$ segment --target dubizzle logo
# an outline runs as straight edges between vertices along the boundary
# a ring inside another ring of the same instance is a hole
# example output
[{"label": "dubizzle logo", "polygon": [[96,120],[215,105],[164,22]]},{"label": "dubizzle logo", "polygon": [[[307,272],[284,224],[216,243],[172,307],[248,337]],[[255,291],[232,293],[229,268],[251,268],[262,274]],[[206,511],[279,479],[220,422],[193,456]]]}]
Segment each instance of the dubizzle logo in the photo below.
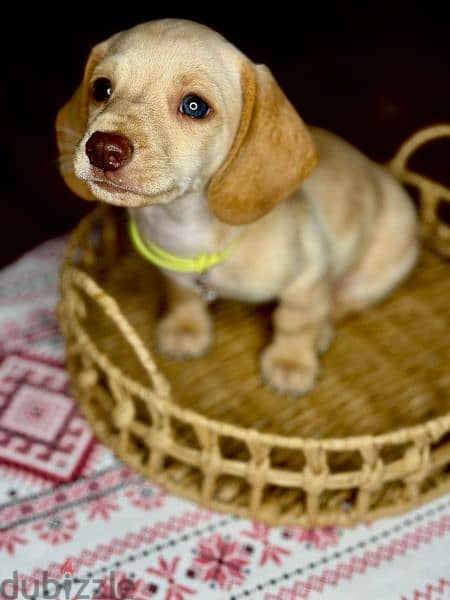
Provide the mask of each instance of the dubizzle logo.
[{"label": "dubizzle logo", "polygon": [[0,600],[34,600],[41,597],[51,600],[93,600],[97,598],[104,600],[132,600],[135,589],[135,581],[122,576],[116,583],[115,571],[111,571],[100,579],[79,577],[73,578],[74,570],[71,561],[68,557],[60,567],[61,579],[50,578],[47,571],[42,571],[42,578],[31,582],[24,579],[19,580],[18,570],[14,570],[11,578],[0,580]]}]

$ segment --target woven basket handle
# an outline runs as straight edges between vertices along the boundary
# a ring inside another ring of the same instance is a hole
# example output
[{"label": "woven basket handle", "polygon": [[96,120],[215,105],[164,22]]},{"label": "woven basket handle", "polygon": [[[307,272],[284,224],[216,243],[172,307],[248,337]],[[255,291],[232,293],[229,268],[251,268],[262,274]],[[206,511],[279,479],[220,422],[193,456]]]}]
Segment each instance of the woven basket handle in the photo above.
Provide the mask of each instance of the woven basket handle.
[{"label": "woven basket handle", "polygon": [[[66,267],[62,273],[61,282],[65,297],[65,302],[72,307],[72,320],[76,313],[83,315],[84,311],[83,303],[75,290],[77,288],[95,302],[115,325],[134,352],[149,378],[156,393],[160,396],[169,397],[170,387],[167,381],[158,369],[148,349],[123,314],[115,300],[110,296],[85,272],[74,267]],[[101,354],[93,344],[93,352],[101,359]]]},{"label": "woven basket handle", "polygon": [[414,186],[418,190],[420,202],[419,210],[420,214],[422,235],[425,243],[445,257],[450,259],[450,224],[444,221],[440,212],[440,207],[447,204],[450,210],[450,189],[419,174],[412,171],[408,168],[408,162],[415,151],[422,146],[432,141],[446,137],[450,137],[450,124],[441,124],[420,130],[404,142],[393,159],[388,163],[387,167],[402,183]]},{"label": "woven basket handle", "polygon": [[[107,205],[100,205],[83,219],[71,237],[65,249],[60,270],[60,284],[63,292],[60,306],[65,314],[60,320],[63,329],[66,319],[73,324],[80,323],[85,312],[84,301],[79,292],[84,294],[99,306],[104,314],[111,320],[133,351],[148,377],[156,394],[169,398],[170,392],[169,383],[158,369],[149,349],[144,344],[138,334],[125,317],[116,301],[103,290],[91,275],[100,269],[113,268],[119,251],[118,244],[116,217]],[[86,342],[90,347],[98,363],[109,359],[102,354],[86,333]]]}]

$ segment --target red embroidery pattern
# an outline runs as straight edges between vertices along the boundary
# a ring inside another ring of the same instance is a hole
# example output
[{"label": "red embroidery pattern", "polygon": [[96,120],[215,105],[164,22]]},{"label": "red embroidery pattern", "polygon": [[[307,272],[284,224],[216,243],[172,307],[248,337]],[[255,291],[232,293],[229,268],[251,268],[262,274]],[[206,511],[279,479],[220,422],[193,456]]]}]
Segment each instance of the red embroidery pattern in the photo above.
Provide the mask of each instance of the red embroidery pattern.
[{"label": "red embroidery pattern", "polygon": [[[214,517],[214,513],[205,509],[189,510],[179,516],[171,516],[168,520],[155,523],[152,527],[144,526],[136,533],[128,533],[123,537],[113,537],[109,543],[99,544],[92,550],[86,549],[76,556],[70,555],[64,558],[71,561],[75,576],[83,568],[92,569],[96,564],[106,562],[115,556],[120,556],[129,550],[136,551],[144,545],[149,545],[158,540],[163,540],[174,534],[194,528],[203,522],[208,522]],[[41,581],[45,571],[52,577],[58,577],[60,574],[61,562],[52,562],[45,569],[38,568],[29,574],[21,573],[18,580],[30,583]]]},{"label": "red embroidery pattern", "polygon": [[119,507],[112,497],[101,497],[100,498],[96,498],[90,501],[89,502],[86,507],[88,512],[88,520],[93,520],[97,518],[101,518],[105,521],[109,521],[112,513],[119,510]]},{"label": "red embroidery pattern", "polygon": [[43,521],[34,525],[33,529],[38,533],[38,537],[54,545],[60,544],[68,541],[72,539],[74,532],[77,528],[77,523],[73,512],[54,515]]},{"label": "red embroidery pattern", "polygon": [[283,558],[291,554],[289,550],[280,546],[271,543],[269,539],[271,530],[268,526],[254,522],[253,521],[251,530],[244,530],[242,534],[258,541],[262,544],[262,552],[259,561],[259,565],[262,566],[271,561],[280,566]]},{"label": "red embroidery pattern", "polygon": [[197,593],[192,589],[175,581],[176,572],[178,568],[180,557],[178,556],[169,561],[162,557],[158,557],[158,568],[150,567],[145,570],[150,573],[165,580],[167,583],[167,588],[165,596],[166,600],[184,600],[186,594],[191,595]]},{"label": "red embroidery pattern", "polygon": [[444,515],[438,521],[434,521],[423,527],[418,527],[413,533],[406,533],[403,537],[394,539],[386,545],[381,545],[374,551],[367,551],[360,557],[352,557],[349,561],[339,563],[334,569],[326,569],[319,575],[310,575],[306,581],[299,581],[289,588],[283,587],[275,594],[269,593],[265,596],[265,600],[293,600],[309,598],[311,592],[322,592],[327,586],[336,587],[344,579],[350,581],[355,574],[365,574],[370,568],[377,568],[385,562],[391,562],[395,557],[407,554],[408,551],[416,549],[423,544],[428,544],[434,537],[441,537],[450,532],[450,516]]},{"label": "red embroidery pattern", "polygon": [[311,546],[319,550],[324,550],[331,546],[337,545],[339,541],[339,535],[336,528],[328,527],[322,528],[314,528],[310,529],[298,528],[286,528],[282,531],[284,537]]},{"label": "red embroidery pattern", "polygon": [[0,464],[11,465],[32,473],[38,477],[58,483],[72,480],[81,474],[94,445],[93,434],[79,414],[72,399],[67,395],[68,387],[68,374],[61,366],[35,356],[10,354],[0,366]]},{"label": "red embroidery pattern", "polygon": [[17,521],[21,521],[24,517],[58,509],[67,504],[84,501],[94,495],[99,494],[99,492],[106,493],[112,488],[123,483],[136,481],[139,478],[129,468],[121,467],[99,474],[93,479],[78,480],[69,487],[61,488],[57,488],[39,496],[31,501],[27,498],[11,506],[5,505],[0,508],[0,527],[8,526],[13,527]]},{"label": "red embroidery pattern", "polygon": [[203,581],[215,581],[222,590],[229,591],[233,586],[243,584],[245,577],[243,570],[249,561],[248,551],[238,542],[227,540],[219,534],[215,534],[198,542],[198,552],[195,558],[191,570]]},{"label": "red embroidery pattern", "polygon": [[133,506],[146,511],[152,509],[162,507],[167,492],[147,482],[142,482],[130,488],[125,494],[125,495]]},{"label": "red embroidery pattern", "polygon": [[8,554],[13,555],[16,553],[16,549],[21,550],[15,547],[17,546],[24,545],[28,542],[20,533],[20,529],[9,531],[0,531],[0,553],[5,550]]},{"label": "red embroidery pattern", "polygon": [[[425,591],[416,590],[410,600],[443,600],[443,596],[446,591],[448,595],[445,597],[450,597],[450,579],[440,578],[436,584],[427,584]],[[409,600],[408,596],[402,596],[401,600]]]}]

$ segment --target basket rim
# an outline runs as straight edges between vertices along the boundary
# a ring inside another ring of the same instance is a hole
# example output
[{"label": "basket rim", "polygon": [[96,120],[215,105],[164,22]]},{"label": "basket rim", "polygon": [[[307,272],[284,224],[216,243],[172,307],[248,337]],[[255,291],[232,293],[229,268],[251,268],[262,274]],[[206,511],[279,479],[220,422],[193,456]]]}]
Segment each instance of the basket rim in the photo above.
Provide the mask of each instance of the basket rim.
[{"label": "basket rim", "polygon": [[[164,374],[148,347],[145,349],[150,359],[156,366],[157,371],[168,386],[167,392],[158,394],[157,390],[152,391],[137,381],[128,376],[106,356],[100,352],[90,337],[80,328],[79,332],[90,342],[84,346],[84,351],[88,352],[92,360],[98,364],[98,358],[100,354],[111,375],[115,371],[119,371],[121,386],[131,389],[147,402],[154,403],[172,416],[193,425],[199,424],[221,435],[229,436],[248,441],[252,440],[269,447],[275,446],[289,449],[322,448],[326,450],[349,450],[378,445],[407,443],[422,438],[432,441],[439,439],[442,433],[450,429],[450,412],[419,424],[408,426],[378,434],[352,435],[344,437],[335,437],[315,438],[299,436],[293,436],[264,432],[211,418],[188,408],[183,408],[177,404]],[[64,250],[60,271],[60,284],[62,289],[74,285],[79,287],[80,282],[88,283],[93,293],[89,296],[103,308],[108,304],[124,319],[143,345],[142,339],[123,313],[116,300],[98,285],[96,281],[83,270],[73,266],[72,253],[91,229],[95,222],[112,213],[113,207],[101,204],[84,217],[72,233]],[[59,307],[68,308],[62,299]],[[82,289],[86,294],[86,286]]]}]

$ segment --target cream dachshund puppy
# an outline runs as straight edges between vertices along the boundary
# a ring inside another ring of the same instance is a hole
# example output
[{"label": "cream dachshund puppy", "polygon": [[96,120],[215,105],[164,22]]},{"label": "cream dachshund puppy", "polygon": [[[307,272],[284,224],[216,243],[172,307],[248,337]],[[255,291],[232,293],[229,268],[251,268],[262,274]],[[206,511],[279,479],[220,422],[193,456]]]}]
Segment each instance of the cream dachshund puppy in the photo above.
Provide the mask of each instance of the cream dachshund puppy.
[{"label": "cream dachshund puppy", "polygon": [[217,297],[260,303],[276,300],[273,340],[263,352],[260,363],[264,381],[283,394],[302,395],[313,387],[319,371],[318,355],[329,347],[333,333],[332,320],[336,312],[362,309],[386,297],[413,269],[419,250],[415,210],[407,194],[392,176],[343,140],[326,131],[306,126],[265,66],[256,65],[219,34],[197,23],[169,19],[146,23],[117,34],[94,48],[88,60],[82,84],[56,117],[62,176],[77,195],[128,208],[135,245],[167,274],[168,308],[157,328],[157,343],[163,353],[175,358],[196,357],[212,345],[213,329],[207,305]]}]

